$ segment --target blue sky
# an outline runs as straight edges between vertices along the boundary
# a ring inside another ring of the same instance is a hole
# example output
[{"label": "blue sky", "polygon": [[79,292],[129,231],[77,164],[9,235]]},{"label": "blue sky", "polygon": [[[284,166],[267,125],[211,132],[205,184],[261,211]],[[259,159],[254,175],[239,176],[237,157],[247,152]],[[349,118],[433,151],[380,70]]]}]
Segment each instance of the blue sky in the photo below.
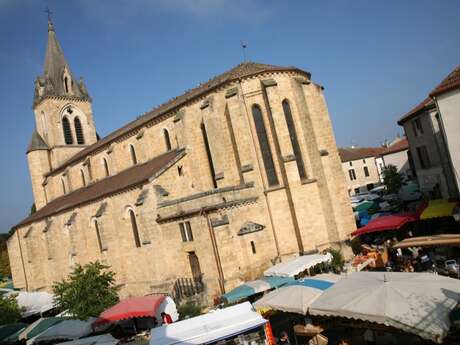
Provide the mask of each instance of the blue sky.
[{"label": "blue sky", "polygon": [[0,232],[4,232],[26,215],[33,202],[25,152],[34,126],[33,114],[31,109],[34,77],[42,73],[47,33],[45,6],[50,6],[57,34],[74,75],[84,77],[93,101],[93,107],[98,133],[103,136],[157,105],[238,64],[242,59],[240,40],[247,42],[247,55],[250,60],[279,65],[294,65],[311,72],[314,80],[323,85],[337,140],[339,145],[378,145],[386,138],[390,139],[403,130],[396,123],[397,118],[424,98],[428,92],[460,62],[460,1],[408,0],[362,1],[358,0],[314,1],[224,0],[47,0],[0,0],[0,114],[2,122],[0,129],[0,147],[3,164],[0,173]]}]

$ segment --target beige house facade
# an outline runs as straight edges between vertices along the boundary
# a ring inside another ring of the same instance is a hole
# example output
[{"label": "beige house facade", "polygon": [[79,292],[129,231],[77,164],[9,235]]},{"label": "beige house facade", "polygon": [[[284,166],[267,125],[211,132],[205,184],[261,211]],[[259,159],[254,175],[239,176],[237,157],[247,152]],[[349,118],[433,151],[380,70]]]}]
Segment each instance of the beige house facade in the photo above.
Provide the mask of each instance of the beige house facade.
[{"label": "beige house facade", "polygon": [[259,276],[270,266],[293,255],[319,251],[332,246],[341,247],[355,226],[344,177],[322,87],[311,81],[309,73],[294,67],[284,67],[246,62],[157,107],[103,138],[97,138],[90,97],[82,80],[75,80],[57,39],[53,25],[49,23],[45,70],[35,83],[34,109],[36,126],[27,154],[37,212],[16,225],[7,244],[15,286],[29,291],[50,290],[54,282],[65,278],[76,265],[98,260],[111,266],[115,273],[122,297],[159,293],[170,293],[180,279],[186,278],[201,282],[209,300],[248,280]]},{"label": "beige house facade", "polygon": [[361,193],[365,193],[380,184],[380,176],[376,160],[383,151],[383,148],[375,148],[371,147],[363,148],[351,147],[349,148],[340,148],[339,151],[343,173],[347,183],[348,194],[351,196]]},{"label": "beige house facade", "polygon": [[460,66],[452,71],[430,94],[427,98],[403,116],[397,123],[404,128],[409,144],[409,159],[413,161],[414,173],[420,185],[420,190],[428,196],[435,198],[459,197],[460,142],[458,132],[460,128]]}]

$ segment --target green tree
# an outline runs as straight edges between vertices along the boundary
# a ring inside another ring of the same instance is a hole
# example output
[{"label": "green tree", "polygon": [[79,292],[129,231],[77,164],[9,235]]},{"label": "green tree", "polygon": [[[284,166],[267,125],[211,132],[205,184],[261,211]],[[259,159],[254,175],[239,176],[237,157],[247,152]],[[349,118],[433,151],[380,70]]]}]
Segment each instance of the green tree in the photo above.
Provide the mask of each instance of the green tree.
[{"label": "green tree", "polygon": [[63,280],[54,284],[53,289],[56,306],[63,310],[67,310],[80,320],[85,320],[89,317],[95,317],[108,308],[114,305],[119,301],[118,294],[119,287],[115,286],[115,273],[109,270],[110,267],[97,261],[82,266],[77,264],[74,270],[69,276],[67,280]]},{"label": "green tree", "polygon": [[17,322],[21,317],[21,311],[18,305],[16,298],[12,296],[8,297],[0,297],[0,325],[3,325]]},{"label": "green tree", "polygon": [[201,315],[203,308],[202,306],[201,306],[195,302],[191,301],[187,301],[186,303],[179,305],[177,309],[178,311],[180,320],[182,320]]},{"label": "green tree", "polygon": [[330,264],[331,269],[336,273],[339,273],[343,271],[345,263],[345,260],[341,251],[331,248],[327,250],[332,256],[332,260]]},{"label": "green tree", "polygon": [[8,236],[7,234],[0,234],[0,276],[11,276],[11,273],[9,260],[6,243]]},{"label": "green tree", "polygon": [[382,172],[383,176],[383,183],[385,186],[388,193],[397,193],[400,189],[402,184],[402,180],[401,176],[398,172],[396,166],[392,165],[389,165],[384,168]]}]

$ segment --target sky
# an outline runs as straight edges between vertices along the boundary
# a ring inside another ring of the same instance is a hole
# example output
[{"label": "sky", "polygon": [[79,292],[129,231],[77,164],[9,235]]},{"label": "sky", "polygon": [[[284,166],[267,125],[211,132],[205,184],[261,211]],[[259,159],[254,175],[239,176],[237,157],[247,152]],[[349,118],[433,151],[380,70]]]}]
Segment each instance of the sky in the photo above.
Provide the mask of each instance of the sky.
[{"label": "sky", "polygon": [[74,76],[83,76],[93,102],[93,109],[97,130],[101,137],[156,106],[239,64],[243,59],[240,41],[247,43],[246,54],[248,60],[277,65],[293,65],[312,73],[312,79],[323,86],[338,145],[375,146],[404,132],[396,123],[397,119],[423,99],[444,77],[460,63],[460,0],[389,0],[381,1],[359,0],[314,1],[224,0],[0,0],[0,146],[2,162],[0,172],[0,232],[6,232],[28,214],[33,201],[25,152],[34,128],[32,107],[33,87],[36,76],[42,73],[47,36],[47,19],[44,9],[50,7],[57,35]]}]

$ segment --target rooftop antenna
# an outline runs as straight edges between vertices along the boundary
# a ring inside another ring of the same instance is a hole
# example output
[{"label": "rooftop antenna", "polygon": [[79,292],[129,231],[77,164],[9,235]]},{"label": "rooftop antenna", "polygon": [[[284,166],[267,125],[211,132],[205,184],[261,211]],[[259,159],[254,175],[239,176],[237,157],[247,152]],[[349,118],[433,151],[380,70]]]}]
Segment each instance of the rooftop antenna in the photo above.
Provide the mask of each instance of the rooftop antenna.
[{"label": "rooftop antenna", "polygon": [[246,62],[247,61],[246,56],[246,51],[247,45],[242,41],[240,42],[241,46],[243,55],[243,62]]}]

